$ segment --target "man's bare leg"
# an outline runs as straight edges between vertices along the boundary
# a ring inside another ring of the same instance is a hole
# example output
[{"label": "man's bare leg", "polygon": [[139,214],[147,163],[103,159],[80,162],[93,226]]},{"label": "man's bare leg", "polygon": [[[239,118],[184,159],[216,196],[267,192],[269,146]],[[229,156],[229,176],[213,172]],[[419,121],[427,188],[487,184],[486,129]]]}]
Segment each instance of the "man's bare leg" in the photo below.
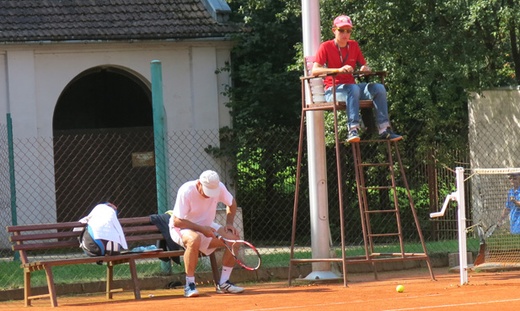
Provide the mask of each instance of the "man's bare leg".
[{"label": "man's bare leg", "polygon": [[200,247],[201,241],[199,234],[193,231],[190,231],[183,234],[182,238],[185,249],[185,252],[183,257],[185,266],[186,278],[185,297],[197,297],[199,294],[195,287],[195,272],[196,266],[198,262],[198,255]]},{"label": "man's bare leg", "polygon": [[185,252],[183,258],[184,258],[185,270],[187,276],[192,276],[193,278],[195,272],[196,266],[198,262],[198,257],[201,240],[200,236],[194,231],[190,231],[189,233],[185,233],[182,237],[185,248]]},{"label": "man's bare leg", "polygon": [[[219,287],[221,288],[216,292],[223,293],[240,293],[244,291],[244,289],[235,285],[229,281],[229,279],[235,264],[235,260],[229,250],[225,248],[221,241],[217,239],[212,239],[214,240],[210,243],[210,247],[224,247],[224,251],[222,259],[222,272]],[[231,239],[239,239],[239,237],[233,234],[228,232],[224,232],[223,228],[218,229],[218,233],[224,237]]]}]

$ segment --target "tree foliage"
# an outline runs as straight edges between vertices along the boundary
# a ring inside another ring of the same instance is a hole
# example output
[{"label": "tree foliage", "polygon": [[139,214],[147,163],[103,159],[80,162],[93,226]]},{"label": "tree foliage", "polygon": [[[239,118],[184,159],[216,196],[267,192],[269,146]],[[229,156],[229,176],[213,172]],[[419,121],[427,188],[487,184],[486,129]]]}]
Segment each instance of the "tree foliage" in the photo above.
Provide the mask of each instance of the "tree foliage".
[{"label": "tree foliage", "polygon": [[[466,137],[467,104],[469,92],[491,87],[518,84],[520,67],[518,35],[519,30],[515,23],[520,17],[520,7],[517,0],[451,0],[443,1],[421,0],[397,0],[393,1],[373,0],[320,0],[323,41],[331,38],[331,21],[336,15],[345,14],[351,16],[355,25],[354,39],[358,40],[372,68],[388,71],[387,85],[391,107],[391,116],[394,127],[404,134],[414,133],[413,149],[424,148],[435,142],[442,142],[457,146],[464,145]],[[243,23],[248,30],[237,37],[237,43],[232,56],[231,72],[234,83],[229,89],[234,119],[234,127],[240,130],[253,127],[269,128],[296,125],[299,117],[300,94],[298,77],[301,73],[301,2],[293,0],[229,0],[234,20]]]},{"label": "tree foliage", "polygon": [[229,88],[230,105],[234,119],[234,127],[242,129],[254,127],[259,128],[274,126],[293,126],[298,123],[300,102],[300,91],[298,72],[287,68],[293,64],[295,54],[294,45],[301,40],[301,18],[294,10],[295,1],[264,0],[260,1],[236,0],[229,1],[234,13],[233,20],[244,24],[244,31],[235,38],[237,43],[232,53],[231,76],[234,84]]},{"label": "tree foliage", "polygon": [[[391,118],[394,129],[405,136],[403,149],[412,152],[412,161],[419,163],[431,152],[432,146],[436,146],[438,158],[450,157],[452,149],[465,149],[467,145],[467,106],[470,94],[491,87],[517,86],[520,81],[519,29],[517,22],[520,18],[519,0],[447,0],[443,1],[425,0],[320,0],[321,30],[323,41],[332,38],[331,24],[334,17],[341,14],[350,15],[356,27],[352,37],[359,42],[366,58],[373,69],[388,71],[387,84]],[[300,0],[227,0],[233,12],[231,19],[244,25],[244,32],[237,34],[229,68],[233,84],[228,87],[229,104],[233,118],[233,128],[224,130],[225,141],[220,145],[229,149],[218,151],[237,158],[239,162],[254,158],[254,167],[247,168],[257,177],[264,174],[260,183],[271,185],[262,190],[264,196],[260,198],[258,189],[252,190],[256,201],[272,196],[279,195],[291,199],[292,193],[275,188],[282,183],[275,179],[294,175],[288,167],[294,168],[295,150],[290,149],[294,142],[280,142],[277,138],[282,133],[294,133],[293,141],[298,139],[296,132],[299,125],[301,97],[299,77],[302,73],[302,28]],[[237,176],[241,189],[247,189],[251,176]],[[453,159],[446,159],[445,163],[453,163]]]}]

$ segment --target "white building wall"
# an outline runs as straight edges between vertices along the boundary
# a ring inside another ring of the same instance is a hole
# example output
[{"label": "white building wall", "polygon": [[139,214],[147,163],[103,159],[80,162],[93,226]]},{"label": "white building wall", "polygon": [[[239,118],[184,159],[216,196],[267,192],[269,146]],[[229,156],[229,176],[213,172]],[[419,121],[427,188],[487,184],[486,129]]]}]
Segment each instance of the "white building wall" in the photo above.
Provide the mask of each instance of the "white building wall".
[{"label": "white building wall", "polygon": [[[468,105],[469,129],[470,164],[472,169],[479,168],[520,168],[520,159],[518,155],[520,151],[520,142],[517,137],[520,130],[520,88],[502,88],[498,89],[486,90],[479,94],[474,93]],[[510,186],[506,176],[481,175],[477,174],[470,179],[471,187],[471,199],[472,219],[476,222],[482,222],[485,227],[493,224],[493,219],[499,219],[505,203],[505,196]],[[497,193],[504,201],[498,202],[493,202]]]},{"label": "white building wall", "polygon": [[[163,82],[163,94],[168,135],[177,139],[190,139],[189,131],[207,131],[211,133],[203,143],[203,147],[218,146],[218,131],[220,127],[230,125],[229,111],[225,106],[227,99],[222,94],[229,79],[227,72],[216,74],[216,70],[228,61],[232,42],[218,41],[195,41],[191,42],[122,43],[32,44],[0,47],[0,112],[4,121],[6,113],[12,113],[14,140],[31,140],[35,143],[15,151],[15,157],[24,155],[24,161],[17,162],[16,172],[18,181],[26,181],[17,186],[19,223],[34,222],[34,211],[28,212],[23,209],[40,206],[41,215],[48,215],[42,221],[52,221],[55,216],[54,184],[42,180],[53,180],[54,168],[40,163],[53,163],[52,123],[55,106],[65,87],[78,75],[84,71],[99,66],[114,66],[135,74],[147,85],[151,84],[151,60],[160,60],[162,64]],[[170,165],[174,165],[170,175],[172,189],[169,201],[174,200],[177,188],[184,182],[199,177],[201,165],[225,173],[213,158],[200,149],[170,148]],[[182,166],[182,170],[175,170],[176,153],[192,160],[191,164]],[[26,162],[33,162],[35,166],[26,166]],[[25,219],[24,215],[30,215],[31,219]]]},{"label": "white building wall", "polygon": [[0,124],[5,124],[6,122],[7,104],[8,97],[7,86],[7,56],[5,52],[0,50]]},{"label": "white building wall", "polygon": [[495,168],[520,167],[520,158],[518,155],[520,151],[520,141],[517,136],[520,131],[520,88],[503,88],[501,89],[486,90],[479,94],[474,93],[468,107],[469,121],[469,133],[470,159],[472,168]]},{"label": "white building wall", "polygon": [[[227,71],[220,73],[217,77],[218,94],[219,98],[218,100],[219,104],[219,120],[220,122],[219,127],[231,126],[231,116],[228,109],[222,108],[228,103],[229,99],[224,93],[225,89],[227,85],[231,85],[231,80],[230,76]],[[229,55],[229,51],[226,49],[217,49],[216,53],[217,57],[217,68],[222,68],[226,66],[226,62],[228,63],[230,62]]]},{"label": "white building wall", "polygon": [[13,119],[13,130],[16,134],[16,138],[38,137],[37,129],[38,125],[36,121],[38,112],[35,94],[35,74],[34,53],[30,50],[22,51],[7,51],[8,107]]},{"label": "white building wall", "polygon": [[[68,83],[81,72],[97,66],[116,66],[134,73],[142,79],[146,84],[150,85],[150,61],[159,59],[162,63],[164,100],[169,130],[188,129],[211,129],[229,123],[228,111],[225,107],[226,98],[220,94],[224,91],[224,84],[219,82],[229,81],[229,75],[225,73],[215,74],[216,70],[229,60],[230,42],[211,42],[206,44],[198,43],[191,44],[186,43],[156,44],[131,44],[125,45],[95,44],[88,46],[78,44],[47,46],[18,46],[4,52],[7,56],[6,65],[0,68],[3,73],[7,72],[8,82],[3,82],[0,89],[9,87],[6,93],[10,96],[9,102],[15,104],[10,111],[14,117],[16,113],[16,137],[52,137],[52,118],[55,106],[60,94]],[[7,109],[8,104],[0,102],[0,109]]]},{"label": "white building wall", "polygon": [[[218,96],[218,81],[215,72],[217,68],[216,57],[216,50],[213,48],[201,48],[193,48],[192,60],[202,60],[192,62],[192,78],[191,85],[196,86],[197,87],[192,88],[192,97],[194,111],[193,116],[193,124],[201,124],[201,129],[218,129],[219,125]],[[201,90],[205,88],[205,92]],[[203,125],[202,123],[207,123]]]},{"label": "white building wall", "polygon": [[[7,136],[7,100],[8,96],[7,91],[7,79],[6,54],[4,51],[0,51],[0,136],[0,164],[0,179],[0,228],[4,228],[8,225],[12,223],[11,211],[11,198],[9,184],[9,168]],[[0,230],[0,248],[8,248],[8,233],[4,230]]]}]

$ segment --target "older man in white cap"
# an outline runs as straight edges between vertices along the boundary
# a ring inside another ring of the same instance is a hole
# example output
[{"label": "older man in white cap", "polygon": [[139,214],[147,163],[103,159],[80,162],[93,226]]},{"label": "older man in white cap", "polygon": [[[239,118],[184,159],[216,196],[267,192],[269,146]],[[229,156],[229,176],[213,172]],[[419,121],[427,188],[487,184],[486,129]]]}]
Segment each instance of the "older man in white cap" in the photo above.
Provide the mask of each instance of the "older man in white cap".
[{"label": "older man in white cap", "polygon": [[[198,297],[199,293],[195,285],[195,270],[200,252],[209,255],[217,248],[224,247],[223,243],[215,237],[215,233],[230,239],[239,239],[237,230],[233,225],[237,208],[237,204],[233,196],[222,182],[220,182],[219,176],[215,171],[207,170],[200,175],[199,179],[186,182],[179,188],[172,216],[170,220],[170,233],[172,240],[185,248],[184,260],[186,276],[185,297]],[[244,289],[233,284],[229,280],[235,261],[230,253],[226,248],[222,261],[223,266],[218,293],[242,293]],[[219,201],[226,205],[226,225],[222,226],[214,221]]]}]

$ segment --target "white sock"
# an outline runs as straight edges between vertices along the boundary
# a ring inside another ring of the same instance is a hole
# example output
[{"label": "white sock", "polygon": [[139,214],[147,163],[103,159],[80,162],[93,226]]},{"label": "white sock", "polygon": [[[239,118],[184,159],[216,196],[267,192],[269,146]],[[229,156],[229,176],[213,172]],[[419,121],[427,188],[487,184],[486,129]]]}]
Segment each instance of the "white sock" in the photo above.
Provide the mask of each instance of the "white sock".
[{"label": "white sock", "polygon": [[382,134],[385,130],[386,132],[386,129],[390,127],[390,123],[388,122],[384,122],[386,123],[380,124],[378,126],[379,134]]},{"label": "white sock", "polygon": [[186,286],[191,283],[195,283],[195,278],[194,276],[190,277],[186,276]]},{"label": "white sock", "polygon": [[227,281],[228,281],[232,272],[233,268],[234,267],[229,267],[223,266],[222,268],[222,272],[220,282],[220,284],[222,284]]}]

